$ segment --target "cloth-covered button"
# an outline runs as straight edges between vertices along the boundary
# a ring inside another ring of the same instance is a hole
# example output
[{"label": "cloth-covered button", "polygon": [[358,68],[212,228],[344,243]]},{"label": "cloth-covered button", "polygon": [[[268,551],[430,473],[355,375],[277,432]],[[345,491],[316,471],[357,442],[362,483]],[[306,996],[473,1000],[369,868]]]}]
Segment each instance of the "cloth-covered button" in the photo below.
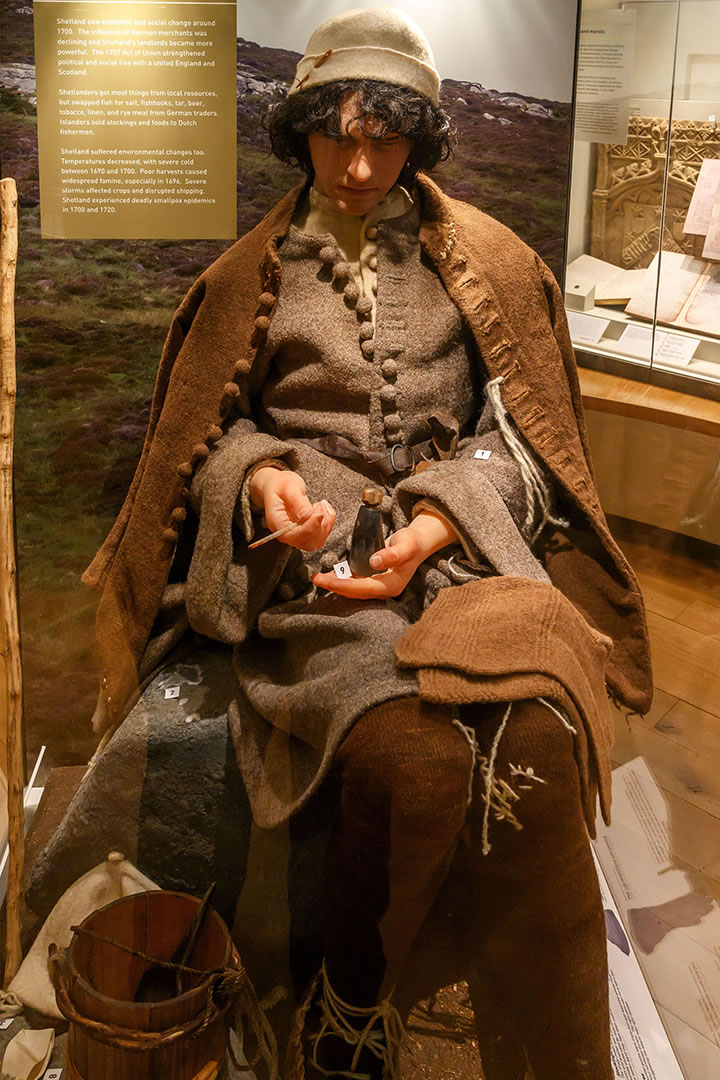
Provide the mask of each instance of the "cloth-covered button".
[{"label": "cloth-covered button", "polygon": [[261,334],[265,334],[268,332],[270,325],[270,319],[265,315],[260,315],[255,318],[254,322],[256,330]]},{"label": "cloth-covered button", "polygon": [[259,304],[261,308],[269,311],[274,306],[276,298],[271,292],[263,292],[259,298]]},{"label": "cloth-covered button", "polygon": [[294,599],[295,593],[293,586],[286,582],[279,585],[277,591],[278,598],[284,602]]},{"label": "cloth-covered button", "polygon": [[352,281],[345,286],[344,293],[344,297],[347,304],[351,306],[355,306],[360,296],[360,289],[356,282]]},{"label": "cloth-covered button", "polygon": [[206,459],[209,455],[209,447],[203,443],[195,446],[192,452],[192,461],[195,466]]},{"label": "cloth-covered button", "polygon": [[349,264],[344,260],[338,260],[335,264],[333,270],[336,278],[342,280],[347,279],[351,273]]},{"label": "cloth-covered button", "polygon": [[221,438],[223,433],[221,428],[217,425],[211,425],[207,430],[205,438],[207,442],[217,442]]},{"label": "cloth-covered button", "polygon": [[356,310],[359,316],[364,319],[370,319],[372,314],[373,304],[371,299],[365,295],[359,298],[356,306]]},{"label": "cloth-covered button", "polygon": [[393,386],[385,385],[380,391],[380,399],[383,405],[387,407],[392,407],[396,405],[397,395],[395,388]]},{"label": "cloth-covered button", "polygon": [[373,254],[368,258],[367,263],[371,270],[377,270],[378,261],[377,256]]},{"label": "cloth-covered button", "polygon": [[322,553],[320,560],[320,567],[323,572],[327,572],[331,571],[333,567],[339,560],[338,554],[334,551],[330,551]]},{"label": "cloth-covered button", "polygon": [[393,359],[389,358],[382,363],[382,374],[387,379],[393,379],[397,376],[398,368],[397,362]]},{"label": "cloth-covered button", "polygon": [[372,339],[374,335],[374,326],[369,322],[361,325],[359,329],[359,337],[361,341],[366,341]]},{"label": "cloth-covered button", "polygon": [[189,498],[191,493],[189,487],[183,486],[179,492],[179,497],[186,501]]},{"label": "cloth-covered button", "polygon": [[234,372],[236,376],[242,376],[246,375],[249,369],[249,363],[245,360],[238,360],[234,366]]},{"label": "cloth-covered button", "polygon": [[178,466],[176,471],[178,476],[182,478],[188,478],[192,476],[193,470],[192,464],[189,462],[184,462]]},{"label": "cloth-covered button", "polygon": [[332,264],[335,260],[337,256],[337,250],[331,246],[324,246],[319,253],[320,260],[325,264]]},{"label": "cloth-covered button", "polygon": [[374,342],[371,340],[361,342],[361,349],[364,355],[368,360],[372,360],[374,357],[375,349]]},{"label": "cloth-covered button", "polygon": [[221,399],[219,411],[223,418],[230,412],[239,394],[239,387],[234,383],[230,382],[225,385]]},{"label": "cloth-covered button", "polygon": [[399,414],[395,413],[390,413],[384,419],[384,427],[386,435],[390,438],[397,439],[401,430],[401,418]]},{"label": "cloth-covered button", "polygon": [[171,522],[177,524],[182,522],[186,520],[187,515],[187,511],[185,507],[176,507],[171,514]]},{"label": "cloth-covered button", "polygon": [[374,226],[370,226],[366,231],[366,237],[371,240],[375,240],[378,234],[378,229]]},{"label": "cloth-covered button", "polygon": [[168,543],[173,544],[177,542],[179,538],[179,533],[175,530],[171,528],[167,528],[162,534],[162,539]]}]

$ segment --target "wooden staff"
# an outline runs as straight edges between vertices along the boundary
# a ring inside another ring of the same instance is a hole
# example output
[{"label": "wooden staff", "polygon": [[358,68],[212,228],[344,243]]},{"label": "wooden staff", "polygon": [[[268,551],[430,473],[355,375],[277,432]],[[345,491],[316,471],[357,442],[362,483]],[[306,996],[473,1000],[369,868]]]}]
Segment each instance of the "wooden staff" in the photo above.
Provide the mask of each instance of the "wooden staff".
[{"label": "wooden staff", "polygon": [[22,959],[20,913],[24,864],[24,761],[22,727],[22,682],[17,605],[13,502],[13,448],[16,389],[14,291],[18,243],[17,192],[14,179],[0,179],[0,559],[0,606],[2,629],[0,641],[5,672],[5,699],[2,703],[7,720],[8,839],[9,843],[6,951],[4,985],[8,984],[19,968]]}]

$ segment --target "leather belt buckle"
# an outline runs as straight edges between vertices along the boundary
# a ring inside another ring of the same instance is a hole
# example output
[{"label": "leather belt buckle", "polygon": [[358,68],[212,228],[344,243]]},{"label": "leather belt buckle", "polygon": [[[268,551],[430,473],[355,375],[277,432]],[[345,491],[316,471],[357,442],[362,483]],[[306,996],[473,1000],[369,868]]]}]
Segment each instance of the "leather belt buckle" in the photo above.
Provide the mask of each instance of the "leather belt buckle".
[{"label": "leather belt buckle", "polygon": [[[390,451],[390,462],[392,470],[399,473],[409,471],[410,476],[414,474],[416,467],[416,458],[414,450],[412,446],[406,446],[400,443],[393,445]],[[410,455],[410,460],[409,464],[399,468],[396,462],[396,453],[399,451],[405,451],[405,453]]]}]

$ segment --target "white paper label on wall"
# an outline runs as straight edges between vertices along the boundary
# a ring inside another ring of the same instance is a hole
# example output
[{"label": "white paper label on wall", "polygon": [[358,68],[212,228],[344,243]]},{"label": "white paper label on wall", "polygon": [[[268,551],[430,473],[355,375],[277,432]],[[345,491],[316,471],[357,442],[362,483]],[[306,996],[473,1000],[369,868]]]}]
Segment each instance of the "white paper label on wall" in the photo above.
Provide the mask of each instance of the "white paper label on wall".
[{"label": "white paper label on wall", "polygon": [[43,1076],[43,1080],[61,1080],[63,1073],[63,1068],[53,1068],[46,1071]]},{"label": "white paper label on wall", "polygon": [[348,562],[345,560],[338,563],[334,564],[333,569],[338,578],[347,579],[352,578],[352,573]]},{"label": "white paper label on wall", "polygon": [[473,456],[477,459],[484,460],[488,460],[492,454],[492,450],[482,449],[478,449]]},{"label": "white paper label on wall", "polygon": [[180,692],[180,686],[170,687],[165,690],[165,699],[179,698]]},{"label": "white paper label on wall", "polygon": [[597,344],[610,324],[609,320],[577,312],[567,311],[567,317],[572,339],[575,343]]},{"label": "white paper label on wall", "polygon": [[578,140],[626,145],[628,137],[628,108],[633,66],[636,12],[631,9],[624,11],[587,11],[583,13],[579,41],[574,138]]}]

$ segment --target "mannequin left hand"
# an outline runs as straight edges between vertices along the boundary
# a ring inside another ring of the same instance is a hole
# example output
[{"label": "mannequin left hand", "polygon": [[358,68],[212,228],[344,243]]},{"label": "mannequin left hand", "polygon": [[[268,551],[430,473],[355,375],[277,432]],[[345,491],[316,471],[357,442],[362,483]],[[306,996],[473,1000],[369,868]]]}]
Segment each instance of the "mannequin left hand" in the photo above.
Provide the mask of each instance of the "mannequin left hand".
[{"label": "mannequin left hand", "polygon": [[431,555],[449,544],[458,542],[457,532],[448,521],[427,511],[421,511],[408,526],[392,534],[386,542],[386,547],[372,556],[370,563],[378,574],[368,577],[338,578],[334,572],[316,574],[312,580],[316,586],[352,599],[384,599],[398,596],[405,588],[421,563]]}]

